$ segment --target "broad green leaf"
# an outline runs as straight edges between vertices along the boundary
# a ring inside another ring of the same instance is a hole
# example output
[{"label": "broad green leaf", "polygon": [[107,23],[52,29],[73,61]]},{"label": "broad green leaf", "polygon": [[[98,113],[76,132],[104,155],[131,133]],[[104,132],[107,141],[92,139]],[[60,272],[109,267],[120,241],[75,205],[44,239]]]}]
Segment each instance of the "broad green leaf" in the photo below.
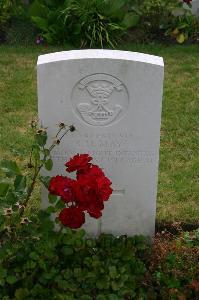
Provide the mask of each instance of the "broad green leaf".
[{"label": "broad green leaf", "polygon": [[35,0],[30,6],[29,11],[30,16],[44,17],[45,18],[49,12],[49,10],[48,6],[42,5],[42,4],[39,0]]},{"label": "broad green leaf", "polygon": [[56,210],[59,210],[65,208],[65,204],[62,200],[58,200],[55,206]]},{"label": "broad green leaf", "polygon": [[87,295],[83,295],[82,297],[81,295],[79,299],[84,300],[92,300],[93,298],[91,296]]},{"label": "broad green leaf", "polygon": [[110,266],[109,269],[109,273],[111,278],[116,278],[117,276],[117,270],[115,266]]},{"label": "broad green leaf", "polygon": [[140,18],[139,16],[132,12],[130,13],[125,14],[124,18],[122,22],[122,27],[123,25],[126,29],[137,26],[139,22]]},{"label": "broad green leaf", "polygon": [[44,185],[47,189],[48,189],[51,178],[50,176],[40,176],[39,180],[40,178],[40,180]]},{"label": "broad green leaf", "polygon": [[109,294],[111,295],[108,295],[108,300],[120,300],[120,299],[117,295],[113,294]]},{"label": "broad green leaf", "polygon": [[13,205],[11,204],[17,203],[15,202],[19,200],[17,194],[11,191],[7,191],[9,192],[7,193],[5,198],[6,202],[8,205]]},{"label": "broad green leaf", "polygon": [[116,18],[121,20],[122,19],[124,14],[124,10],[121,8],[125,5],[126,1],[124,0],[108,0],[105,2],[106,1],[102,2],[102,4],[101,9],[103,14],[112,18]]},{"label": "broad green leaf", "polygon": [[182,44],[185,40],[185,36],[182,32],[181,34],[177,35],[176,39],[178,43]]},{"label": "broad green leaf", "polygon": [[52,159],[48,159],[45,163],[45,167],[48,171],[52,170],[53,164],[53,163]]},{"label": "broad green leaf", "polygon": [[57,196],[50,193],[48,195],[48,199],[51,204],[55,203],[57,200]]},{"label": "broad green leaf", "polygon": [[52,214],[50,213],[55,213],[56,211],[55,207],[53,206],[49,206],[46,210],[46,212]]},{"label": "broad green leaf", "polygon": [[96,286],[97,288],[102,290],[110,288],[109,287],[109,282],[106,277],[104,277],[102,278],[97,280],[96,282]]},{"label": "broad green leaf", "polygon": [[26,187],[26,176],[18,175],[17,175],[14,182],[15,191],[17,192],[21,192],[25,191]]},{"label": "broad green leaf", "polygon": [[20,175],[20,170],[16,162],[15,161],[7,160],[3,160],[0,167],[3,172],[9,177],[11,176]]},{"label": "broad green leaf", "polygon": [[96,300],[107,300],[107,297],[103,295],[101,295],[99,294],[96,298]]},{"label": "broad green leaf", "polygon": [[46,144],[47,138],[47,133],[45,132],[41,134],[37,134],[35,137],[35,140],[38,145],[42,147]]},{"label": "broad green leaf", "polygon": [[71,247],[64,246],[61,251],[63,251],[61,252],[65,255],[72,255],[73,253],[73,248]]},{"label": "broad green leaf", "polygon": [[10,275],[6,277],[6,281],[10,284],[14,284],[17,280],[17,278],[15,276],[11,275]]},{"label": "broad green leaf", "polygon": [[44,149],[43,152],[46,157],[50,155],[50,153],[49,149]]},{"label": "broad green leaf", "polygon": [[24,288],[20,288],[16,290],[15,293],[15,299],[18,300],[25,300],[29,298],[27,298],[29,294],[29,293],[28,289]]},{"label": "broad green leaf", "polygon": [[85,235],[86,234],[84,229],[80,229],[76,231],[76,237],[79,238],[83,238]]},{"label": "broad green leaf", "polygon": [[7,182],[0,182],[0,197],[2,197],[6,196],[7,192],[9,188],[9,183]]},{"label": "broad green leaf", "polygon": [[7,273],[7,270],[1,266],[0,267],[0,277],[1,279],[6,277]]},{"label": "broad green leaf", "polygon": [[117,291],[121,289],[120,288],[123,286],[123,282],[119,282],[118,280],[118,282],[114,281],[112,283],[111,281],[111,286],[113,290],[113,291]]},{"label": "broad green leaf", "polygon": [[34,16],[31,17],[31,18],[34,23],[35,23],[37,27],[43,31],[47,31],[48,27],[48,23],[46,19]]}]

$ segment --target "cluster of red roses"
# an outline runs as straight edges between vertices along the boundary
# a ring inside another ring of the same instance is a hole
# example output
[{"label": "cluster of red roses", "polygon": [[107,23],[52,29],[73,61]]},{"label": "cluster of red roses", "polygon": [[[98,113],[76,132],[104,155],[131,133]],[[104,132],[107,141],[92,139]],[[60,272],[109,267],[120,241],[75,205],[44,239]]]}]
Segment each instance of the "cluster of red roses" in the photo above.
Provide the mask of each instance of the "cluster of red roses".
[{"label": "cluster of red roses", "polygon": [[59,219],[63,225],[75,229],[80,228],[85,221],[85,211],[92,217],[97,219],[102,216],[102,211],[104,208],[104,201],[107,201],[112,193],[111,182],[104,174],[102,170],[98,166],[89,162],[93,159],[87,154],[78,154],[73,157],[65,164],[67,172],[71,172],[76,171],[76,180],[72,179],[66,176],[58,176],[52,177],[49,186],[49,193],[60,196],[63,201],[65,202],[67,207],[62,210],[59,215]]}]

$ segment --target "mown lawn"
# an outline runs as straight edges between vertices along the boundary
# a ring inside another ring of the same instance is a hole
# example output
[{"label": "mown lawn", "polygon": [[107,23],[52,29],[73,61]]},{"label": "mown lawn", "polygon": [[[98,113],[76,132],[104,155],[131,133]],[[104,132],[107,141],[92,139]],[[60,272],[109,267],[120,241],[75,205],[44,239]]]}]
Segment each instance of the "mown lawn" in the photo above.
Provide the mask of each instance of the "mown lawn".
[{"label": "mown lawn", "polygon": [[[197,45],[187,46],[167,46],[153,45],[142,46],[129,44],[118,48],[126,50],[136,51],[163,56],[165,63],[165,78],[161,137],[160,164],[158,192],[157,215],[157,220],[172,221],[197,222],[199,214],[199,137],[198,131],[199,127],[199,48]],[[23,164],[27,161],[31,139],[28,129],[28,123],[37,113],[36,78],[36,63],[38,54],[64,50],[60,48],[50,48],[34,47],[27,48],[0,46],[0,53],[0,158],[15,158]]]}]

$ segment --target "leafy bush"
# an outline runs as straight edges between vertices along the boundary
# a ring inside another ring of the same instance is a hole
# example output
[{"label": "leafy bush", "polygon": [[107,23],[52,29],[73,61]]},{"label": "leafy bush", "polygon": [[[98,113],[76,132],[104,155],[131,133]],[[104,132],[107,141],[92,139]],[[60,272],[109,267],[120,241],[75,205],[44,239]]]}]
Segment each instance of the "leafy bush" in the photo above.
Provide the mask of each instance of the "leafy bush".
[{"label": "leafy bush", "polygon": [[186,233],[177,238],[170,240],[160,235],[156,237],[152,252],[147,239],[141,236],[130,238],[123,236],[117,238],[111,235],[103,234],[97,239],[86,238],[83,230],[74,231],[70,229],[65,229],[61,232],[53,231],[54,225],[49,219],[49,215],[44,212],[40,212],[29,225],[24,225],[23,233],[26,238],[15,241],[7,241],[0,249],[0,294],[2,300],[44,299],[44,298],[60,300],[85,299],[107,300],[118,299],[158,299],[162,300],[173,299],[198,299],[199,285],[198,279],[199,273],[197,265],[198,260],[199,232],[191,234]]},{"label": "leafy bush", "polygon": [[12,1],[8,0],[1,0],[0,5],[0,42],[4,40],[5,38],[5,34],[6,26],[11,16],[12,6]]},{"label": "leafy bush", "polygon": [[[166,39],[170,41],[173,39],[177,41],[178,43],[182,43],[189,39],[189,40],[198,42],[199,36],[199,21],[197,17],[193,16],[189,7],[184,7],[182,1],[172,0],[146,0],[142,1],[137,1],[137,5],[133,2],[132,9],[136,9],[140,16],[140,23],[132,33],[131,36],[133,40],[133,33],[135,36],[134,41],[137,37],[144,41],[157,40],[161,41]],[[191,4],[188,5],[191,6]]]},{"label": "leafy bush", "polygon": [[30,22],[30,19],[28,15],[27,16],[27,11],[26,7],[21,0],[1,0],[0,3],[0,42],[2,41],[7,42],[11,44],[15,44],[19,43],[22,44],[26,44],[32,41],[33,41],[33,26]]},{"label": "leafy bush", "polygon": [[185,12],[181,15],[174,17],[171,22],[167,27],[168,27],[165,34],[175,39],[176,39],[177,42],[181,44],[188,40],[195,41],[199,41],[199,22],[195,16],[194,16],[189,12]]},{"label": "leafy bush", "polygon": [[107,46],[114,47],[119,39],[129,27],[135,26],[139,22],[139,17],[134,13],[129,13],[125,11],[126,0],[120,0],[116,1],[112,0],[78,0],[80,1],[72,0],[63,2],[59,1],[41,1],[35,0],[30,8],[30,13],[33,21],[39,29],[48,43],[61,43],[68,42],[83,47],[102,47]]},{"label": "leafy bush", "polygon": [[10,45],[18,45],[29,46],[34,44],[35,42],[36,30],[33,25],[30,21],[29,19],[13,18],[12,18],[10,22],[10,24],[6,31],[6,35],[5,40],[6,38],[6,43]]},{"label": "leafy bush", "polygon": [[157,234],[154,242],[152,255],[149,270],[151,274],[148,284],[152,285],[154,290],[156,290],[156,294],[159,298],[157,299],[198,299],[199,293],[199,270],[198,266],[199,256],[199,229],[192,233],[182,232],[178,238],[174,238],[171,234],[166,233],[162,234]]},{"label": "leafy bush", "polygon": [[[19,242],[13,246],[11,243],[6,243],[0,251],[1,263],[0,276],[1,276],[0,287],[1,299],[43,299],[46,297],[50,299],[122,299],[126,297],[130,299],[142,294],[142,289],[140,283],[144,277],[146,269],[144,262],[140,258],[141,254],[148,248],[147,244],[143,238],[139,237],[128,239],[124,237],[116,238],[110,235],[103,235],[97,240],[85,238],[83,229],[75,232],[68,229],[65,233],[57,233],[52,231],[53,225],[44,214],[40,214],[40,218],[43,225],[43,233],[41,227],[35,232],[33,237],[27,240]],[[2,298],[6,296],[10,298]]]}]

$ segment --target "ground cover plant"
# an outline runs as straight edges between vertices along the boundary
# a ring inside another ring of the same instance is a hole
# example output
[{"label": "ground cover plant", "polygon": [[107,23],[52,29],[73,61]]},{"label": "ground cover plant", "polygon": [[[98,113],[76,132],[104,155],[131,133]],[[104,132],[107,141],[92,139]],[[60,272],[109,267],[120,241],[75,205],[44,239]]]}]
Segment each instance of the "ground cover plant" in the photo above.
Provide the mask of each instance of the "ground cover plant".
[{"label": "ground cover plant", "polygon": [[83,230],[75,231],[68,229],[58,233],[53,231],[54,223],[49,220],[49,215],[43,212],[37,215],[37,219],[32,217],[33,223],[25,224],[21,233],[28,238],[24,239],[20,235],[20,239],[13,241],[7,241],[0,249],[0,294],[2,300],[45,299],[72,300],[77,298],[89,300],[154,299],[184,299],[197,300],[199,295],[199,283],[198,279],[199,273],[198,263],[199,255],[199,232],[187,233],[182,233],[177,237],[173,237],[169,234],[158,234],[152,248],[147,239],[141,236],[130,238],[123,236],[117,238],[110,235],[101,235],[97,240],[86,238]]}]

